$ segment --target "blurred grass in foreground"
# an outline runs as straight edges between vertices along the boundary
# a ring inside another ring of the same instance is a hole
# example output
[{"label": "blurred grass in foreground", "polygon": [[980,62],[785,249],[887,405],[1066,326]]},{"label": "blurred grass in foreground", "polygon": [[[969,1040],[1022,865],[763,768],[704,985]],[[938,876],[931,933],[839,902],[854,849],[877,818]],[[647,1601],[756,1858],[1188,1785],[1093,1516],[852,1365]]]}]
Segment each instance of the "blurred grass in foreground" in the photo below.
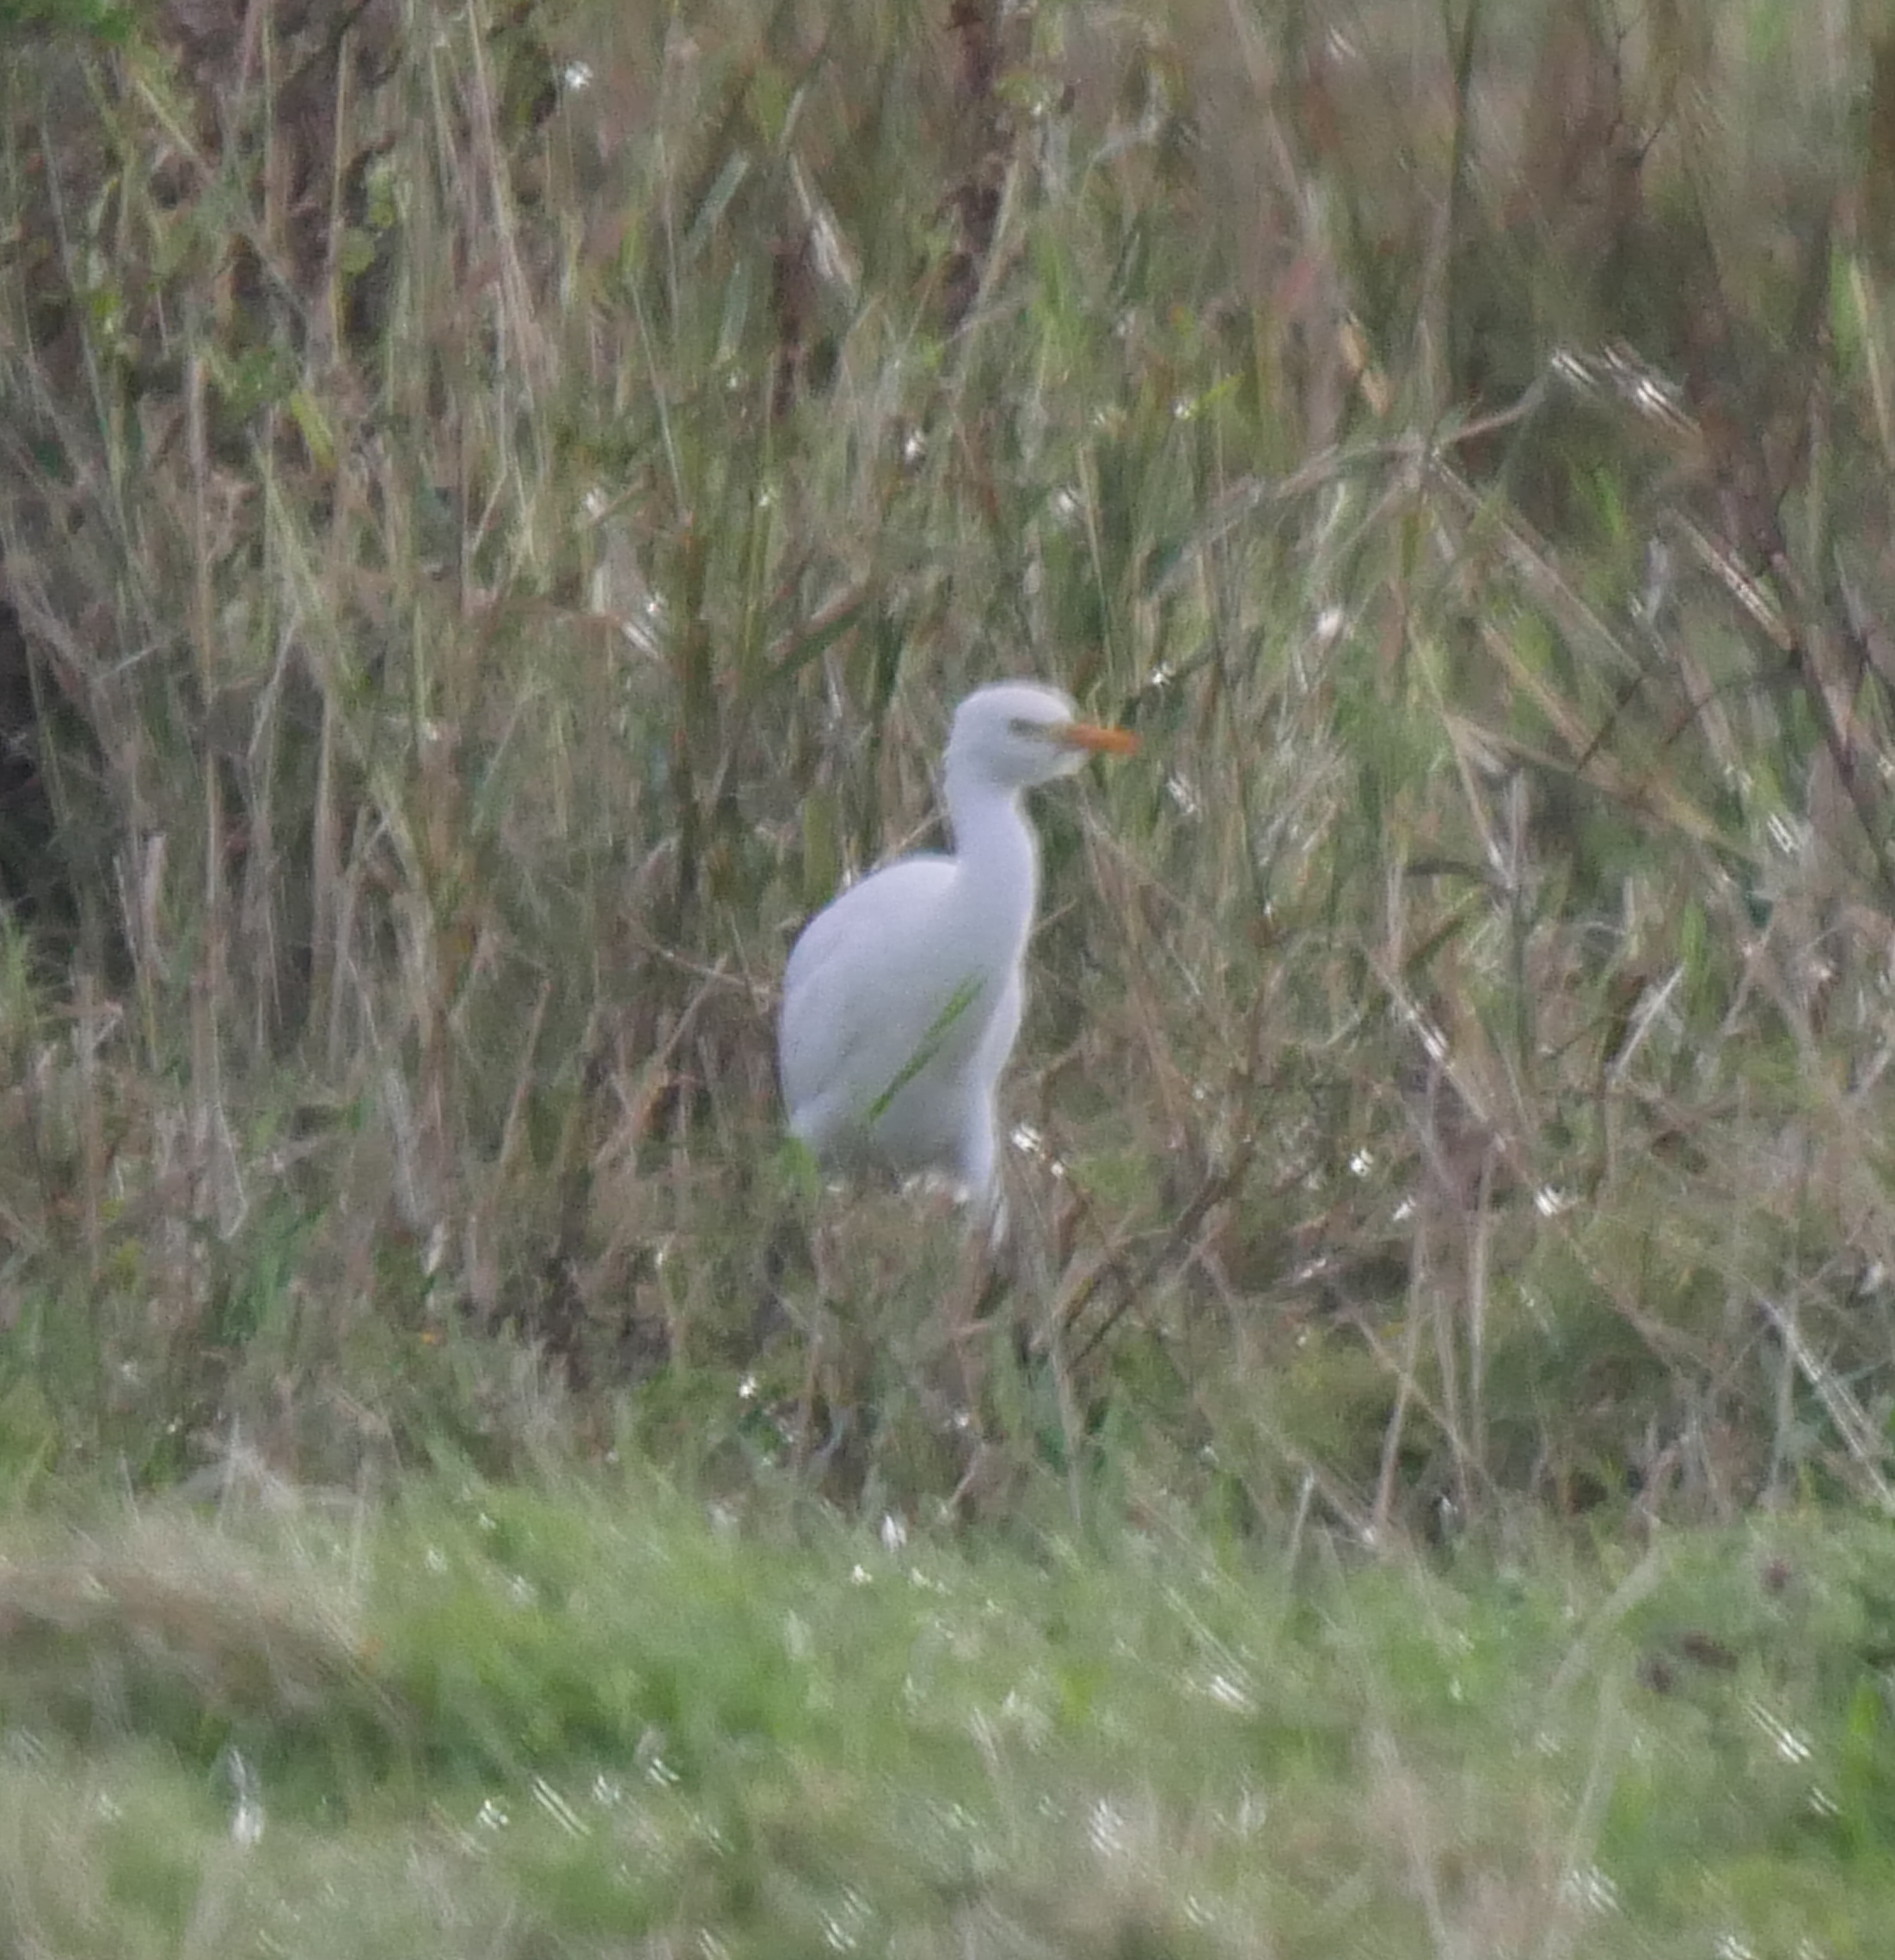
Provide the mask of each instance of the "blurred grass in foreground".
[{"label": "blurred grass in foreground", "polygon": [[[1042,1474],[1084,1507],[1131,1462],[1223,1520],[1285,1528],[1309,1505],[1346,1534],[1470,1519],[1520,1492],[1558,1511],[1728,1518],[1757,1497],[1891,1500],[1889,657],[1891,32],[1876,14],[1678,3],[1616,24],[1588,5],[1153,10],[593,6],[158,10],[120,40],[20,42],[0,76],[6,891],[0,977],[0,1400],[21,1474],[119,1463],[141,1485],[204,1471],[240,1442],[291,1478],[347,1484],[448,1444],[499,1472],[627,1436],[715,1485],[787,1463],[847,1505],[1003,1510]],[[768,1026],[788,936],[842,876],[918,834],[949,704],[978,679],[1037,671],[1144,732],[1144,761],[1045,802],[1048,903],[1015,1101],[1020,1271],[978,1408],[944,1388],[936,1305],[956,1280],[951,1230],[911,1204],[819,1205],[782,1170]]]},{"label": "blurred grass in foreground", "polygon": [[0,1781],[0,1934],[9,1951],[70,1955],[647,1952],[1285,1956],[1346,1953],[1841,1956],[1879,1953],[1895,1898],[1895,1735],[1885,1691],[1895,1583],[1885,1531],[1794,1516],[1598,1559],[1528,1537],[1511,1558],[1339,1564],[1316,1545],[1262,1561],[1211,1548],[1182,1513],[1090,1540],[1021,1533],[1016,1549],[886,1541],[770,1497],[712,1519],[642,1476],[534,1494],[451,1474],[414,1477],[389,1505],[244,1488],[216,1520],[158,1505],[87,1531],[11,1527],[0,1545],[7,1774]]}]

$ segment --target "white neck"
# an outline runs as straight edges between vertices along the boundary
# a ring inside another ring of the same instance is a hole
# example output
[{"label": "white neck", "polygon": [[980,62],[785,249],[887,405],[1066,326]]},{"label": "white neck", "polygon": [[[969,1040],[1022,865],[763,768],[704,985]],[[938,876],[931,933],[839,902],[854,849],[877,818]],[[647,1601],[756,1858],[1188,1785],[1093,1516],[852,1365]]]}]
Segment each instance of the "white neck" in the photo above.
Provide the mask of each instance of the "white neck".
[{"label": "white neck", "polygon": [[1039,861],[1037,836],[1025,812],[1021,792],[1004,790],[983,779],[967,775],[949,756],[946,776],[946,796],[955,845],[960,923],[970,939],[969,950],[1010,965],[1024,947],[1031,930],[1037,901]]}]

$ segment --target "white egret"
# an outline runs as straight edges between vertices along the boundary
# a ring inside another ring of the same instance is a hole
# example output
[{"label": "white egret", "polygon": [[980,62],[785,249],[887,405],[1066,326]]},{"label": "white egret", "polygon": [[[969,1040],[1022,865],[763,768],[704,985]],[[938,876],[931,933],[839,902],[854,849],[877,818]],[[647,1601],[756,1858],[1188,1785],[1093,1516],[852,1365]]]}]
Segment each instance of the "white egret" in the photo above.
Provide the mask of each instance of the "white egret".
[{"label": "white egret", "polygon": [[956,854],[916,854],[892,862],[838,896],[808,924],[793,947],[785,976],[779,1031],[779,1069],[791,1130],[826,1167],[948,1173],[997,1230],[999,1223],[997,1085],[1021,1023],[1025,952],[1037,908],[1039,842],[1021,803],[1025,789],[1076,771],[1092,753],[1131,754],[1138,744],[1129,731],[1082,723],[1064,693],[1033,683],[987,685],[962,700],[955,714],[945,761],[945,793]]}]

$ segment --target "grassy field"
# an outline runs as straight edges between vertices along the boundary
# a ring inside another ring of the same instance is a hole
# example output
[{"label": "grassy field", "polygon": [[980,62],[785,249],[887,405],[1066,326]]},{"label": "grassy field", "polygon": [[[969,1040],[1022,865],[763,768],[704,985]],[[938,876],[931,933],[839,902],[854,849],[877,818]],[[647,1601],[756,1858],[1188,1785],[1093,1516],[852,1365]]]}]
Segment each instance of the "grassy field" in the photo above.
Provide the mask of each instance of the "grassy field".
[{"label": "grassy field", "polygon": [[1187,1511],[1100,1535],[1016,1524],[1009,1544],[881,1537],[768,1491],[712,1516],[643,1475],[531,1493],[448,1473],[413,1479],[386,1504],[243,1487],[215,1521],[150,1504],[80,1540],[64,1528],[18,1534],[0,1583],[9,1764],[0,1800],[0,1931],[18,1954],[892,1953],[922,1955],[1875,1955],[1895,1907],[1895,1738],[1885,1699],[1892,1590],[1885,1527],[1794,1518],[1619,1551],[1527,1538],[1501,1559],[1344,1559],[1315,1539],[1266,1554],[1211,1545]]},{"label": "grassy field", "polygon": [[[1895,1233],[1892,1181],[1895,15],[1876,1],[1097,6],[187,3],[0,8],[0,1908],[21,1951],[834,1951],[1844,1955],[1873,1952],[1890,1902]],[[939,744],[962,692],[1014,674],[1056,680],[1144,746],[1039,798],[1046,897],[1009,1104],[1010,1246],[993,1275],[924,1196],[820,1191],[782,1142],[770,1029],[791,938],[843,879],[932,834]],[[988,1337],[970,1355],[947,1335],[978,1299]]]}]

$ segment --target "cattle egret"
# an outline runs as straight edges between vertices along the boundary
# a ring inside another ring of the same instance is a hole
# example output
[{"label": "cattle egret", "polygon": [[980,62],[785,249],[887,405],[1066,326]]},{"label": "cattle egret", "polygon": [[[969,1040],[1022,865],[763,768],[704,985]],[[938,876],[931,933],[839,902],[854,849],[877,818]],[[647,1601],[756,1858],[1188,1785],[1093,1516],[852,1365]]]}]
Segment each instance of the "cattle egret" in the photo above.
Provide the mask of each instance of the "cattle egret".
[{"label": "cattle egret", "polygon": [[792,1132],[828,1167],[948,1173],[997,1232],[999,1227],[997,1087],[1022,1020],[1024,958],[1038,901],[1038,840],[1021,801],[1027,788],[1076,771],[1092,753],[1131,754],[1138,744],[1130,732],[1081,722],[1065,694],[1036,683],[1011,683],[984,687],[962,701],[955,714],[945,759],[945,793],[956,854],[916,854],[892,862],[838,896],[807,925],[793,948],[786,971],[779,1030],[780,1074]]}]

